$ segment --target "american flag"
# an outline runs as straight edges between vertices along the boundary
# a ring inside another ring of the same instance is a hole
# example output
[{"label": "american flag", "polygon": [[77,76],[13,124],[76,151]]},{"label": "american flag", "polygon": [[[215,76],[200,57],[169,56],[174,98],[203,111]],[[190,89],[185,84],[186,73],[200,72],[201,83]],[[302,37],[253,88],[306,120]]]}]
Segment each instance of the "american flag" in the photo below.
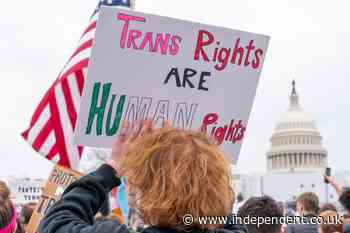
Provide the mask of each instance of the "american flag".
[{"label": "american flag", "polygon": [[23,138],[31,145],[33,149],[49,160],[62,166],[74,169],[78,168],[79,162],[84,148],[78,146],[73,143],[73,136],[80,104],[84,81],[89,62],[90,55],[93,43],[99,9],[102,5],[115,6],[121,6],[129,8],[134,6],[132,0],[101,0],[93,14],[88,25],[80,39],[77,47],[60,73],[56,80],[46,93],[36,109],[31,119],[29,128],[22,133]]}]

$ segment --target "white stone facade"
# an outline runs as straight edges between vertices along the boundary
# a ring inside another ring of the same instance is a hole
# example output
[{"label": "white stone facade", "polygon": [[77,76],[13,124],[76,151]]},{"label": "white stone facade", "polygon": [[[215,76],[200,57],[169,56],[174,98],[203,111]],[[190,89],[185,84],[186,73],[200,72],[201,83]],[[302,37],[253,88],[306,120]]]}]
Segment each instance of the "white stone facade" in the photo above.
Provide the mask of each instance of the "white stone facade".
[{"label": "white stone facade", "polygon": [[[337,203],[337,196],[335,192],[332,188],[325,184],[323,175],[328,163],[328,156],[327,151],[322,144],[322,137],[316,127],[312,117],[301,108],[299,102],[299,98],[295,86],[295,82],[293,82],[293,88],[290,97],[290,104],[288,110],[285,112],[272,133],[270,150],[266,153],[267,163],[267,173],[256,175],[236,175],[236,191],[246,198],[254,196],[268,195],[279,201],[285,202],[295,200],[297,196],[304,192],[313,192],[318,195],[321,203],[328,202]],[[350,185],[350,180],[344,180],[344,173],[332,171],[332,175],[340,185]]]},{"label": "white stone facade", "polygon": [[271,139],[271,149],[267,153],[267,168],[268,172],[281,171],[292,171],[299,170],[303,171],[316,170],[324,170],[327,165],[327,150],[322,145],[322,137],[316,128],[314,123],[310,115],[303,111],[299,104],[299,98],[296,92],[295,86],[295,82],[293,82],[293,89],[290,98],[290,104],[289,108],[280,121],[273,132]]}]

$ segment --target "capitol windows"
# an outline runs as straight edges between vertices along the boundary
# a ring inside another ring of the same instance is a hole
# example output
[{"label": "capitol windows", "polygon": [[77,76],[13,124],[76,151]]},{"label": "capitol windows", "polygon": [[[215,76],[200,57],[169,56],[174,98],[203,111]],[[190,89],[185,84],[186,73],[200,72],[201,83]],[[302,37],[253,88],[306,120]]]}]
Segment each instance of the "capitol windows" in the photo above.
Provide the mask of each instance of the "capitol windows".
[{"label": "capitol windows", "polygon": [[299,158],[299,165],[302,166],[303,164],[303,155],[300,153],[298,154]]}]

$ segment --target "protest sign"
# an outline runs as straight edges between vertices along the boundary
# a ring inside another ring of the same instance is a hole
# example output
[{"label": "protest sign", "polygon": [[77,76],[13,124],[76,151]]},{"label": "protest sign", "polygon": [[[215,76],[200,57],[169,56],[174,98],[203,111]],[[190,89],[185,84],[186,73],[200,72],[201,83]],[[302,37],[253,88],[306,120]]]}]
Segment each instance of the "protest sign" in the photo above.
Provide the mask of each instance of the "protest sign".
[{"label": "protest sign", "polygon": [[80,145],[110,148],[122,122],[126,120],[130,122],[144,118],[152,118],[156,124],[160,125],[163,121],[168,120],[176,127],[195,130],[201,127],[209,134],[215,136],[231,161],[236,162],[241,144],[245,134],[248,120],[267,49],[269,37],[252,33],[206,25],[165,17],[146,14],[109,7],[103,7],[100,12],[88,73],[86,78],[77,126],[75,132],[75,142]]},{"label": "protest sign", "polygon": [[36,233],[36,232],[41,220],[48,210],[55,202],[59,200],[62,194],[67,187],[82,176],[81,174],[72,170],[56,165],[51,173],[49,178],[46,182],[40,199],[37,205],[35,210],[34,210],[31,218],[26,230],[27,233]]}]

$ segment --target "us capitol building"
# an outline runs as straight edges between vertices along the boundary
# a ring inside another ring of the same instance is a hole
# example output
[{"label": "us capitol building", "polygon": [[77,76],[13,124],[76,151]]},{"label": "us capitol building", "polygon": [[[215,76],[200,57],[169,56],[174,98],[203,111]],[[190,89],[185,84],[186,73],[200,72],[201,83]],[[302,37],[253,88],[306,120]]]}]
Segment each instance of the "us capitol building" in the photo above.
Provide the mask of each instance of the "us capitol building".
[{"label": "us capitol building", "polygon": [[[279,201],[294,201],[298,195],[304,192],[315,192],[319,197],[321,202],[337,202],[337,196],[332,188],[327,186],[324,182],[323,175],[327,166],[329,157],[326,149],[322,144],[322,137],[315,124],[312,118],[301,106],[299,96],[297,92],[295,80],[293,81],[292,90],[289,97],[290,101],[288,109],[282,116],[272,133],[270,150],[266,152],[267,170],[265,174],[256,174],[252,175],[236,174],[236,191],[242,195],[244,199],[254,196],[269,195]],[[335,173],[332,169],[332,174],[339,183],[348,185],[350,181],[345,178],[350,176],[342,173]]]},{"label": "us capitol building", "polygon": [[327,150],[322,145],[322,137],[317,129],[313,120],[310,115],[301,109],[299,102],[299,97],[296,91],[295,82],[293,80],[293,85],[292,92],[290,96],[290,105],[288,110],[283,115],[272,134],[271,141],[271,150],[267,152],[267,168],[268,172],[311,172],[320,170],[324,171],[327,165]]}]

